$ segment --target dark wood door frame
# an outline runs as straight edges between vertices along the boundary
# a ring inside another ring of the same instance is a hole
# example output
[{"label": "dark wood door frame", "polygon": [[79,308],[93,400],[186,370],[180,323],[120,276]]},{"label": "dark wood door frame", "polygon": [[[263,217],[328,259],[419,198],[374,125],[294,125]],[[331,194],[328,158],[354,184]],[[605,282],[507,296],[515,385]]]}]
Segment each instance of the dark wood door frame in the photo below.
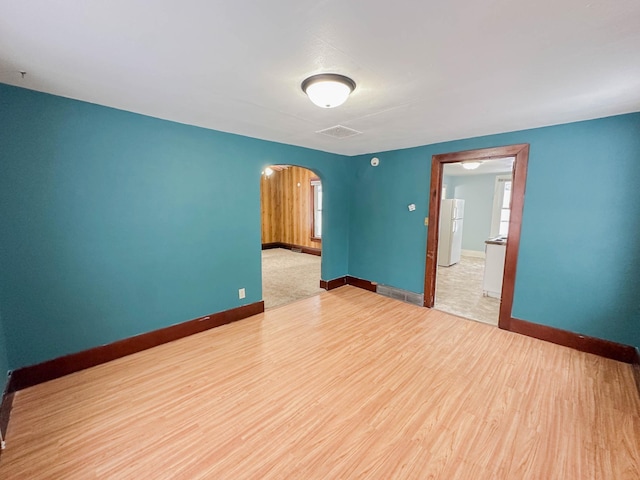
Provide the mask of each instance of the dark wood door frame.
[{"label": "dark wood door frame", "polygon": [[443,169],[445,164],[473,160],[488,160],[509,157],[515,157],[513,168],[511,207],[501,298],[499,317],[499,327],[506,330],[510,329],[518,253],[522,219],[529,152],[529,144],[518,144],[507,146],[434,155],[432,160],[430,192],[429,217],[425,273],[424,300],[424,307],[433,308],[435,301],[435,296],[437,265],[437,255],[439,232],[439,217],[443,176]]}]

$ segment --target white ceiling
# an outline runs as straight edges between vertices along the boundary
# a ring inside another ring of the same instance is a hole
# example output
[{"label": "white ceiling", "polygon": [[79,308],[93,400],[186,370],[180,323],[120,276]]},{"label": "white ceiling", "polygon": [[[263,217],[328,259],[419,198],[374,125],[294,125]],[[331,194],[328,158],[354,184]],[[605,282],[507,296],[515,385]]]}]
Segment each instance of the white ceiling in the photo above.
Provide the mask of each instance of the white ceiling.
[{"label": "white ceiling", "polygon": [[[612,115],[640,110],[640,0],[431,0],[266,0],[153,0],[0,0],[0,82],[6,83],[194,125],[347,155],[373,152]],[[346,104],[333,110],[314,107],[299,88],[304,77],[321,72],[337,72],[354,78],[358,86]],[[351,138],[335,139],[314,132],[340,124],[364,132]],[[18,71],[28,72],[23,80]]]},{"label": "white ceiling", "polygon": [[461,162],[444,165],[443,174],[447,176],[467,176],[491,174],[506,173],[511,173],[514,160],[514,156],[500,159],[482,160],[480,166],[473,170],[468,170],[463,167]]}]

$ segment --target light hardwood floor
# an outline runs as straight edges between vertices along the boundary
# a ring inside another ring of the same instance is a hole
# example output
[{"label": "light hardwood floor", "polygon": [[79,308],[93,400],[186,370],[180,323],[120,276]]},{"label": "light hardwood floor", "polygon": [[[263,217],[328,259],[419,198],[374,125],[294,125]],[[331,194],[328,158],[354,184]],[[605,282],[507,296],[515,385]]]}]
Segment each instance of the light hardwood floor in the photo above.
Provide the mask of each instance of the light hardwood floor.
[{"label": "light hardwood floor", "polygon": [[640,403],[630,366],[404,303],[352,287],[346,286],[240,321],[31,388],[17,393],[0,470],[1,479],[201,479],[343,479],[352,478],[401,479],[640,479]]}]

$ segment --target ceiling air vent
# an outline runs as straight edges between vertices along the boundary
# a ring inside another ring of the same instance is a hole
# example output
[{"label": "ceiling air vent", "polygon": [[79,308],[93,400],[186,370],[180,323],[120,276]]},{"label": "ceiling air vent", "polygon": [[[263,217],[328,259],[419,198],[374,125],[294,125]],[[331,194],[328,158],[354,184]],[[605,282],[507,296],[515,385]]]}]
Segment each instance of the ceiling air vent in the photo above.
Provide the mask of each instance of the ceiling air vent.
[{"label": "ceiling air vent", "polygon": [[317,133],[328,136],[341,139],[349,137],[356,135],[363,133],[362,132],[340,125],[332,127],[322,130],[315,132]]}]

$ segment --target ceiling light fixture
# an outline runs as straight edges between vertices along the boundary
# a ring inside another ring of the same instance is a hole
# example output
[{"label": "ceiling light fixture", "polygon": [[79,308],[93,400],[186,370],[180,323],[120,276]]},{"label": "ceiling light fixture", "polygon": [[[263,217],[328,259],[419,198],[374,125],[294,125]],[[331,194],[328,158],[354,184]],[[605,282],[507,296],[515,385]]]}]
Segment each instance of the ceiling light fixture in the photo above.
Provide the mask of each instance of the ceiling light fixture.
[{"label": "ceiling light fixture", "polygon": [[479,161],[468,161],[466,162],[462,162],[462,166],[464,169],[471,170],[477,169],[481,164],[481,162]]},{"label": "ceiling light fixture", "polygon": [[343,75],[328,73],[314,75],[304,80],[301,85],[302,89],[313,103],[322,108],[333,108],[343,104],[354,90],[356,86],[355,82],[351,79]]},{"label": "ceiling light fixture", "polygon": [[272,175],[274,172],[274,170],[272,168],[268,167],[261,173],[264,175],[268,177]]}]

